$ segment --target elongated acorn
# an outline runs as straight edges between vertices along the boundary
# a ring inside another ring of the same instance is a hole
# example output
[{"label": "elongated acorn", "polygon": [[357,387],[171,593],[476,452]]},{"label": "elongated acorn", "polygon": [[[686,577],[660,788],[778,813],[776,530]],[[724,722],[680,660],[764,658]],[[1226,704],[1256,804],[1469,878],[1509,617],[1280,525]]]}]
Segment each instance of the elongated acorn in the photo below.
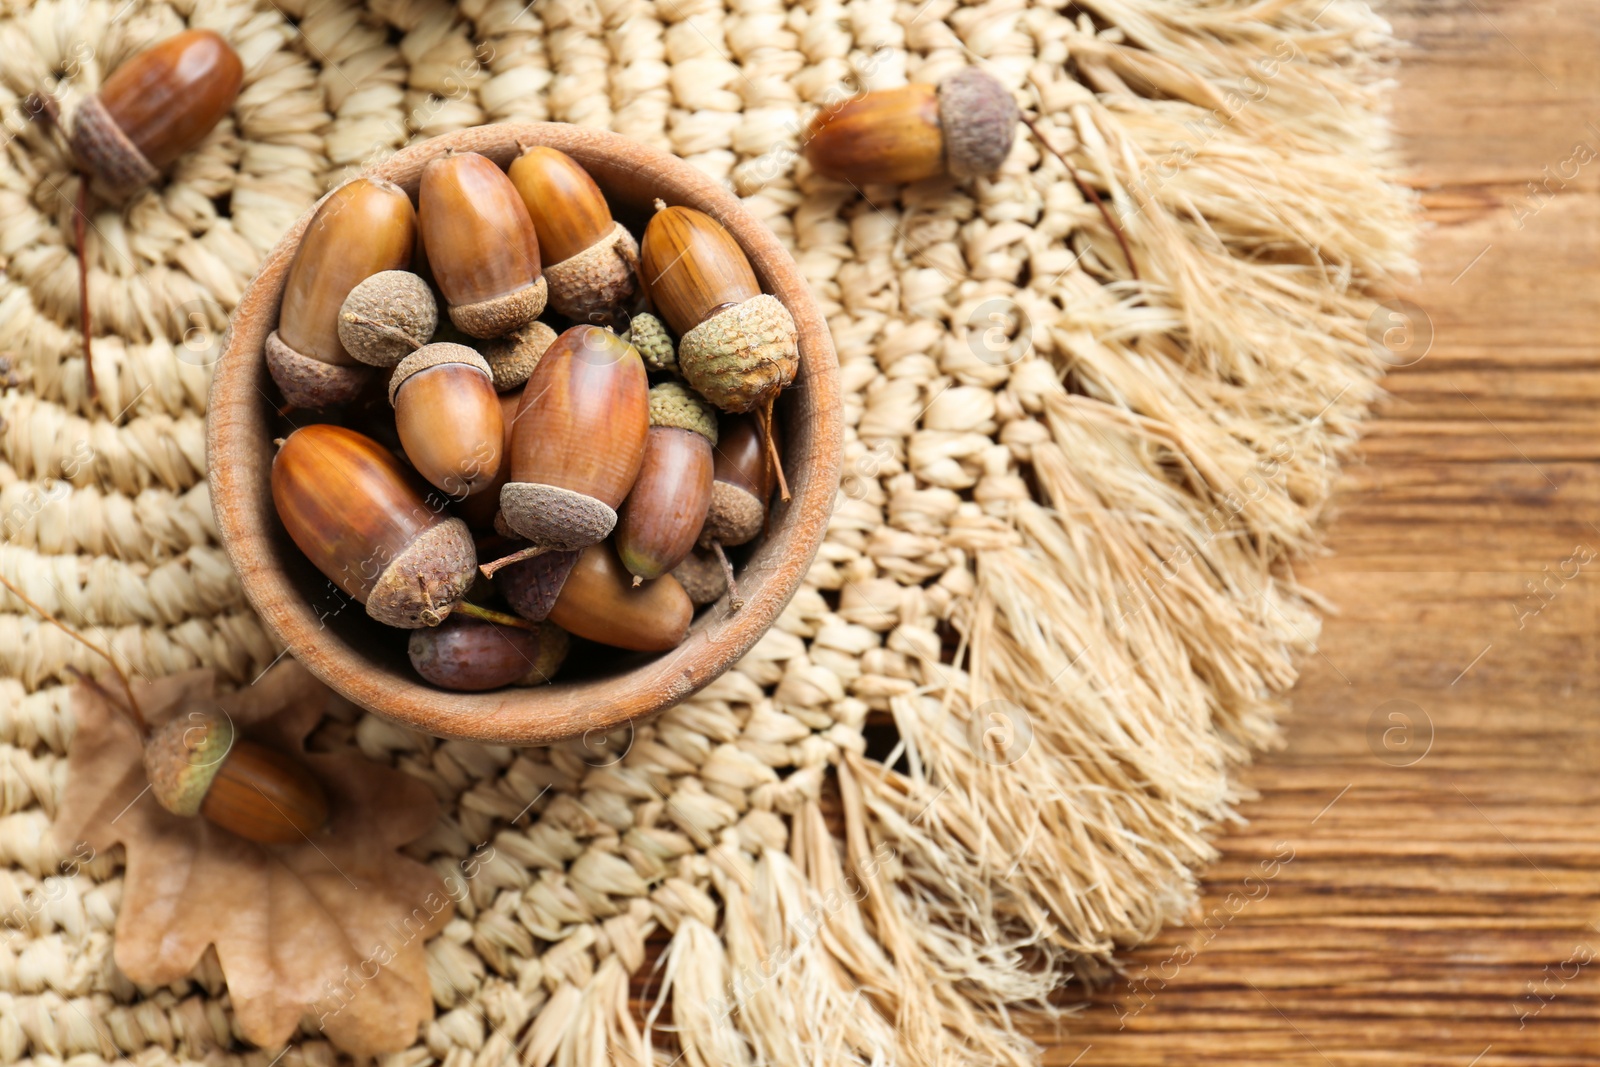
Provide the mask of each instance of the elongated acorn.
[{"label": "elongated acorn", "polygon": [[637,581],[657,578],[671,571],[694,547],[707,515],[713,488],[713,450],[718,436],[715,409],[681,382],[664,382],[650,389],[650,422],[640,474],[621,510],[615,536],[619,558]]},{"label": "elongated acorn", "polygon": [[449,153],[428,163],[422,173],[419,192],[419,221],[429,269],[447,303],[451,321],[466,334],[482,339],[500,337],[534,320],[545,308],[548,286],[541,272],[540,245],[526,207],[511,181],[491,160],[477,153]]},{"label": "elongated acorn", "polygon": [[967,68],[943,78],[936,87],[918,84],[863,94],[819,113],[809,128],[803,152],[815,170],[827,177],[858,184],[914,182],[944,174],[963,180],[997,173],[1010,151],[1020,116],[1011,94],[995,78],[975,68]]},{"label": "elongated acorn", "polygon": [[352,401],[373,374],[371,368],[348,353],[339,339],[340,311],[352,289],[373,275],[405,266],[411,258],[417,218],[406,192],[390,182],[358,178],[329,193],[311,219],[289,269],[277,328],[267,339],[265,350],[268,367],[286,400],[299,407],[315,408]]},{"label": "elongated acorn", "polygon": [[413,667],[427,682],[454,691],[484,691],[510,685],[536,685],[550,681],[565,658],[569,645],[567,634],[554,624],[544,623],[533,629],[523,629],[461,616],[453,616],[436,628],[412,631],[408,641],[408,655]]},{"label": "elongated acorn", "polygon": [[418,275],[402,270],[387,270],[372,275],[355,286],[346,297],[339,312],[337,331],[339,340],[349,354],[362,363],[380,367],[393,367],[410,353],[430,342],[438,326],[437,304],[430,288]]},{"label": "elongated acorn", "polygon": [[507,174],[527,206],[539,239],[551,306],[560,314],[581,323],[609,325],[637,289],[638,248],[631,234],[613,219],[606,199],[587,171],[568,155],[548,147],[529,147],[511,165]]},{"label": "elongated acorn", "polygon": [[491,532],[498,514],[501,488],[510,480],[510,461],[511,439],[521,399],[521,387],[498,394],[502,432],[500,455],[501,459],[493,480],[455,503],[453,510],[475,531]]},{"label": "elongated acorn", "polygon": [[484,342],[479,349],[490,367],[496,390],[503,392],[520,388],[531,374],[544,354],[558,337],[554,329],[541,321],[534,321],[509,333],[504,337]]},{"label": "elongated acorn", "polygon": [[654,315],[647,313],[639,313],[630,319],[629,328],[622,336],[634,347],[651,371],[679,373],[676,346],[664,323]]},{"label": "elongated acorn", "polygon": [[586,547],[571,570],[548,619],[574,635],[614,647],[647,652],[670,650],[683,642],[695,608],[676,579],[667,575],[636,587],[609,542]]},{"label": "elongated acorn", "polygon": [[714,480],[706,520],[699,537],[700,548],[709,548],[714,543],[729,547],[747,543],[760,533],[765,522],[767,506],[772,494],[773,481],[765,453],[760,427],[751,416],[735,416],[722,419],[714,459]]},{"label": "elongated acorn", "polygon": [[678,580],[694,605],[699,607],[718,601],[728,590],[727,578],[720,560],[712,552],[696,550],[684,558],[672,571],[672,576]]},{"label": "elongated acorn", "polygon": [[501,491],[501,512],[506,525],[518,536],[545,549],[580,549],[607,537],[616,524],[616,508],[631,489],[641,467],[648,421],[648,379],[638,353],[609,331],[594,326],[576,326],[564,332],[544,354],[524,388],[511,447],[511,479]]},{"label": "elongated acorn", "polygon": [[322,786],[300,760],[237,735],[230,719],[218,710],[194,710],[175,717],[152,730],[144,745],[143,764],[154,798],[166,810],[184,817],[200,817],[251,841],[273,844],[296,842],[316,834],[328,820],[328,803]]},{"label": "elongated acorn", "polygon": [[473,349],[455,343],[428,344],[405,357],[395,369],[388,388],[398,433],[408,460],[427,481],[457,500],[483,489],[495,479],[501,467],[503,440],[502,409],[486,360]]},{"label": "elongated acorn", "polygon": [[493,579],[496,589],[509,606],[521,617],[537,622],[547,618],[582,550],[553,550],[506,566],[496,572]]},{"label": "elongated acorn", "polygon": [[242,82],[243,67],[239,56],[221,36],[211,30],[189,30],[163,40],[120,65],[95,94],[82,101],[74,116],[69,145],[80,164],[110,192],[124,194],[157,181],[161,170],[202,141],[233,106]]},{"label": "elongated acorn", "polygon": [[789,311],[775,297],[762,293],[750,263],[730,234],[711,216],[686,207],[667,207],[657,200],[657,211],[645,229],[640,269],[655,309],[680,338],[677,351],[678,370],[696,391],[724,411],[739,412],[768,407],[777,393],[793,381],[798,370],[797,329]]},{"label": "elongated acorn", "polygon": [[271,482],[275,508],[291,538],[311,562],[343,591],[366,606],[367,614],[378,622],[405,629],[436,625],[448,616],[476,576],[476,550],[467,524],[428,504],[421,481],[375,441],[342,427],[317,423],[294,431],[281,445],[272,465]]}]

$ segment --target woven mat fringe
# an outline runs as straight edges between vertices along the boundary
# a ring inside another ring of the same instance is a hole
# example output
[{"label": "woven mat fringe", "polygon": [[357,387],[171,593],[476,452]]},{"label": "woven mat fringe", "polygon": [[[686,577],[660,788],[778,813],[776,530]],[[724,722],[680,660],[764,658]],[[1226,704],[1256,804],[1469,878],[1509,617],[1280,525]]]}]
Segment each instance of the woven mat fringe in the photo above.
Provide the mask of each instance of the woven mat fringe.
[{"label": "woven mat fringe", "polygon": [[[524,751],[436,741],[354,712],[323,730],[430,783],[448,813],[413,852],[464,887],[458,917],[428,948],[437,1017],[393,1066],[499,1064],[732,1065],[766,1063],[1032,1064],[1035,1053],[1011,1014],[1021,1005],[1056,1012],[1063,980],[1104,974],[1115,952],[1184,917],[1213,849],[1208,834],[1242,796],[1233,769],[1276,738],[1281,699],[1318,630],[1317,607],[1292,578],[1382,370],[1365,336],[1372,293],[1411,265],[1410,199],[1389,181],[1383,97],[1389,27],[1356,0],[1087,0],[1066,9],[1020,3],[722,0],[385,0],[259,4],[245,0],[6,0],[1,4],[0,347],[9,386],[0,397],[0,570],[149,677],[199,665],[246,684],[280,653],[245,603],[217,542],[205,480],[203,405],[228,314],[262,255],[322,190],[411,140],[489,121],[542,118],[602,126],[672,151],[732,186],[794,251],[834,330],[846,395],[846,473],[826,546],[781,622],[735,670],[683,706],[610,740],[616,763],[579,744]],[[190,982],[139,990],[116,971],[109,946],[122,883],[119,857],[101,856],[69,878],[49,832],[72,739],[66,672],[100,664],[7,598],[0,638],[0,1061],[135,1058],[146,1067],[196,1058],[264,1067],[273,1053],[240,1050],[214,957]],[[70,218],[77,182],[54,140],[20,116],[27,91],[57,90],[68,111],[120,61],[187,22],[225,32],[248,65],[236,112],[151,195],[94,210],[88,245],[99,403],[86,401]],[[994,181],[858,191],[813,178],[794,154],[806,117],[838,93],[937,78],[977,61],[1033,104],[1044,132],[1105,195],[1126,228],[1142,281],[1057,160],[1024,139]],[[334,1062],[337,1054],[309,1027],[284,1062]],[[893,720],[893,752],[868,754],[872,715]],[[646,941],[660,930],[671,938],[655,964]]]}]

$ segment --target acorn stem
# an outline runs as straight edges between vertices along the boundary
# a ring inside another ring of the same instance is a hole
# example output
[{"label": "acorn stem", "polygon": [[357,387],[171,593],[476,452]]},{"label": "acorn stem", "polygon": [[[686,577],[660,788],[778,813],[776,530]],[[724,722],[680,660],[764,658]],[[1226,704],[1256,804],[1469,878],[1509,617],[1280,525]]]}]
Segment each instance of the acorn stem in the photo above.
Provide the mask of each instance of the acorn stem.
[{"label": "acorn stem", "polygon": [[728,588],[730,609],[735,612],[741,610],[744,605],[744,600],[739,594],[733,568],[719,541],[711,541],[711,547],[724,572]]},{"label": "acorn stem", "polygon": [[781,458],[778,453],[771,430],[775,395],[767,398],[761,415],[761,430],[769,467],[774,472],[782,503],[788,503],[791,499],[791,494],[782,467]]},{"label": "acorn stem", "polygon": [[507,566],[540,556],[552,550],[551,546],[530,545],[510,554],[484,564],[480,565],[479,569],[485,578],[492,578],[496,572]]},{"label": "acorn stem", "polygon": [[80,182],[75,209],[74,232],[78,263],[80,306],[80,315],[85,363],[86,389],[88,399],[94,401],[97,393],[91,350],[91,320],[88,279],[88,265],[85,247],[89,181],[87,175],[79,173]]},{"label": "acorn stem", "polygon": [[454,612],[458,614],[468,616],[499,625],[531,631],[537,629],[537,624],[516,616],[496,611],[461,599],[454,606]]},{"label": "acorn stem", "polygon": [[1138,281],[1140,277],[1126,234],[1092,186],[1087,183],[1067,157],[1045,138],[1033,119],[1026,114],[1019,112],[1019,117],[1040,144],[1063,163],[1079,188],[1095,205],[1121,247],[1133,280]]}]

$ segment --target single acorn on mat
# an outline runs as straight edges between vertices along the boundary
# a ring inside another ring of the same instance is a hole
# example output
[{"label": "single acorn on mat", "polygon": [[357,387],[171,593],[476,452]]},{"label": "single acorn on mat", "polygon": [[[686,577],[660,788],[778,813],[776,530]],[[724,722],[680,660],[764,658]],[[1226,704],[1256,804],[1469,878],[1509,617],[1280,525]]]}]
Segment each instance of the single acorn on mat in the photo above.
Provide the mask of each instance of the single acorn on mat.
[{"label": "single acorn on mat", "polygon": [[679,370],[695,391],[723,410],[737,412],[769,407],[776,394],[793,381],[798,370],[797,329],[789,311],[775,297],[762,293],[747,257],[724,227],[708,215],[687,207],[669,207],[657,200],[657,211],[645,229],[640,270],[655,308],[679,338],[677,357]]},{"label": "single acorn on mat", "polygon": [[510,685],[538,685],[550,681],[564,660],[570,643],[565,632],[549,622],[532,629],[517,628],[474,618],[453,616],[437,627],[413,631],[408,641],[408,658],[419,675],[434,685],[457,691],[484,691]]},{"label": "single acorn on mat", "polygon": [[657,578],[671,571],[694,547],[707,515],[713,489],[713,449],[717,440],[717,420],[714,408],[681,382],[664,382],[650,389],[650,423],[641,471],[619,514],[615,540],[620,559],[637,581]]},{"label": "single acorn on mat", "polygon": [[393,371],[388,390],[398,434],[407,459],[427,481],[457,500],[478,492],[495,480],[502,464],[502,409],[485,360],[477,351],[457,343],[428,344],[404,358]]},{"label": "single acorn on mat", "polygon": [[684,641],[695,608],[676,579],[669,574],[637,586],[609,543],[599,543],[585,548],[569,572],[548,619],[573,635],[613,647],[646,652],[670,650]]},{"label": "single acorn on mat", "polygon": [[202,141],[233,106],[242,83],[243,67],[239,56],[220,35],[210,30],[188,30],[159,42],[120,65],[95,94],[84,99],[74,115],[69,145],[80,164],[108,189],[121,195],[156,181],[162,169]]},{"label": "single acorn on mat", "polygon": [[586,170],[568,155],[550,147],[527,147],[507,172],[528,210],[538,236],[552,309],[577,322],[599,325],[610,324],[637,289],[638,248],[631,234],[613,219],[605,197]]},{"label": "single acorn on mat", "polygon": [[402,268],[411,258],[417,219],[409,198],[396,184],[359,177],[330,193],[318,207],[306,229],[289,268],[277,327],[267,339],[265,352],[268,369],[286,400],[297,407],[316,408],[352,401],[372,376],[372,367],[353,358],[340,341],[340,313],[349,294],[359,284],[377,274]]},{"label": "single acorn on mat", "polygon": [[997,173],[1011,150],[1020,114],[1011,94],[992,76],[970,67],[945,77],[935,86],[916,84],[858,95],[818,114],[811,122],[803,152],[815,170],[826,177],[853,183],[908,183],[947,174],[960,180]]}]

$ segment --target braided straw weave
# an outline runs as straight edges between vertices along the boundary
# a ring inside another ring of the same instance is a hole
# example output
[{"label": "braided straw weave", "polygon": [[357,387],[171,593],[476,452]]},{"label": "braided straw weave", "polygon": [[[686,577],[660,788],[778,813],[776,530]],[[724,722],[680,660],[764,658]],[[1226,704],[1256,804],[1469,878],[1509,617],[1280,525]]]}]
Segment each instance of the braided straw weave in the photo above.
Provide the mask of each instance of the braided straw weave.
[{"label": "braided straw weave", "polygon": [[[323,190],[412,139],[501,119],[549,119],[604,126],[672,151],[732,186],[792,249],[829,319],[845,378],[846,475],[826,545],[794,604],[742,664],[693,700],[624,735],[532,751],[435,741],[353,712],[323,730],[430,783],[447,813],[413,852],[466,886],[456,920],[427,947],[437,1015],[398,1064],[667,1064],[676,1045],[688,1066],[830,1062],[1028,1064],[1034,1054],[1005,1008],[1037,1001],[1183,914],[1212,850],[1205,833],[1240,795],[1230,770],[1275,737],[1275,715],[1319,623],[1288,565],[1309,548],[1337,463],[1376,392],[1378,363],[1363,334],[1374,286],[1408,266],[1413,225],[1406,196],[1383,179],[1382,63],[1388,28],[1356,0],[1084,0],[1072,6],[1014,0],[463,0],[118,0],[1,0],[0,339],[9,385],[0,399],[0,570],[148,677],[200,665],[245,685],[279,655],[234,581],[211,522],[202,439],[206,387],[228,313],[265,250]],[[92,656],[6,598],[0,636],[0,1060],[268,1063],[274,1055],[238,1045],[215,957],[189,983],[137,989],[111,963],[121,858],[102,855],[68,878],[50,833],[72,740],[67,669],[101,670]],[[88,244],[99,401],[86,400],[70,207],[78,183],[53,137],[20,116],[27,91],[58,91],[66,113],[119,62],[186,23],[220,29],[240,51],[248,73],[234,114],[153,193],[94,209]],[[972,62],[999,76],[1122,219],[1141,279],[1059,161],[1023,137],[994,181],[861,190],[816,179],[794,153],[809,114],[842,93],[937,78]],[[286,1061],[337,1058],[309,1023]],[[630,1010],[630,980],[651,988]]]}]

